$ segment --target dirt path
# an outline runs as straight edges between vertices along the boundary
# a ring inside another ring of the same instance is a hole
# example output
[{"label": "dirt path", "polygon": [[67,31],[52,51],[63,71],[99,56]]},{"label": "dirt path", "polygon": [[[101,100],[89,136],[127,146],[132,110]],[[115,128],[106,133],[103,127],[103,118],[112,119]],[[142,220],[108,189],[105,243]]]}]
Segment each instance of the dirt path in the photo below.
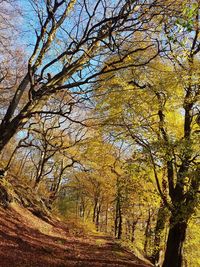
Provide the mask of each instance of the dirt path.
[{"label": "dirt path", "polygon": [[[122,266],[145,267],[151,266],[145,264],[131,253],[120,247],[112,238],[104,236],[90,236],[86,238],[81,237],[77,238],[69,234],[69,232],[65,225],[59,222],[53,223],[46,223],[36,218],[32,214],[26,213],[28,211],[19,211],[9,210],[5,211],[0,208],[0,267],[55,267],[78,266],[82,266],[86,267],[93,266]],[[34,223],[37,224],[38,229],[34,227]],[[23,212],[23,217],[21,216],[21,212]]]}]

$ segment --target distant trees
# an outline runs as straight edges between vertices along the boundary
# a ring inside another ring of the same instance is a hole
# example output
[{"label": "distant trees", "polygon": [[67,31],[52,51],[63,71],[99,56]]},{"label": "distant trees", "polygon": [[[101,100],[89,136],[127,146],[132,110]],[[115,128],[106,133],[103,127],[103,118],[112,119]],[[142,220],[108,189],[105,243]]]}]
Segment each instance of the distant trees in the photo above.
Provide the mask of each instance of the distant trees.
[{"label": "distant trees", "polygon": [[[199,1],[124,0],[120,1],[87,0],[75,1],[69,0],[27,1],[27,5],[21,8],[19,3],[19,12],[14,12],[13,1],[0,0],[1,7],[0,14],[0,148],[3,164],[17,169],[17,175],[24,173],[27,179],[35,190],[44,185],[49,203],[54,203],[58,198],[75,211],[76,215],[87,221],[93,221],[97,230],[110,231],[117,239],[126,238],[133,242],[139,231],[142,240],[140,246],[154,262],[158,261],[161,248],[166,252],[162,267],[181,267],[183,260],[183,249],[188,225],[198,206],[200,178],[199,146],[200,120],[200,86],[199,59],[200,45],[199,36],[200,24],[199,15],[200,5]],[[28,29],[30,36],[25,35],[23,44],[19,42],[19,36]],[[167,227],[168,233],[166,245],[162,240]],[[20,15],[28,12],[30,20]]]},{"label": "distant trees", "polygon": [[[58,201],[58,205],[63,212],[64,200],[66,207],[66,214],[74,213],[85,222],[93,222],[97,230],[108,232],[118,239],[122,239],[133,244],[136,237],[140,236],[142,247],[147,239],[146,249],[149,255],[150,248],[153,238],[152,234],[154,225],[153,218],[155,219],[155,207],[158,207],[159,199],[156,193],[150,178],[151,174],[144,170],[146,165],[141,160],[139,155],[133,159],[126,159],[124,152],[119,149],[116,144],[110,144],[107,140],[102,138],[101,133],[92,130],[94,137],[88,138],[86,142],[83,142],[81,150],[84,153],[80,156],[81,160],[81,165],[75,170],[69,173],[67,181],[61,186],[60,197]],[[148,236],[146,236],[142,227],[138,229],[138,225],[141,225],[148,230]],[[151,216],[148,226],[146,216],[150,210]],[[148,183],[146,180],[149,174]],[[152,203],[151,208],[149,203]],[[74,209],[71,208],[74,204]]]},{"label": "distant trees", "polygon": [[[117,139],[120,136],[132,145],[136,151],[142,149],[143,153],[149,155],[149,165],[152,169],[160,196],[164,205],[171,213],[170,219],[169,232],[164,264],[163,266],[169,266],[176,264],[175,266],[181,266],[182,262],[182,249],[185,238],[188,221],[197,206],[199,185],[199,151],[197,143],[198,128],[199,128],[196,118],[198,116],[199,100],[199,87],[194,80],[199,79],[198,72],[194,64],[198,64],[198,59],[193,65],[192,70],[192,74],[185,73],[185,69],[183,70],[178,67],[175,71],[169,61],[169,65],[164,67],[161,62],[152,63],[143,69],[129,70],[123,71],[108,81],[107,86],[103,85],[99,90],[100,98],[97,93],[98,105],[100,108],[100,117],[106,113],[105,119],[102,123],[107,125],[106,128],[110,130]],[[164,227],[160,220],[159,224],[160,230]],[[188,64],[186,60],[185,65]],[[107,98],[108,93],[110,97]]]},{"label": "distant trees", "polygon": [[[159,193],[163,202],[162,220],[158,215],[157,228],[157,233],[163,229],[164,211],[166,207],[170,213],[168,238],[163,266],[182,266],[182,254],[188,222],[195,210],[199,199],[198,192],[200,184],[199,175],[199,150],[198,146],[199,126],[198,122],[200,98],[199,78],[199,61],[198,57],[200,50],[199,37],[199,1],[186,2],[181,6],[174,5],[175,11],[164,22],[164,38],[160,45],[166,48],[165,53],[147,66],[120,71],[112,78],[107,77],[107,83],[101,84],[96,95],[97,106],[100,107],[100,117],[106,116],[103,122],[116,138],[120,136],[134,146],[136,150],[142,150],[149,155],[149,164],[152,168]],[[154,245],[159,247],[157,238]],[[128,60],[135,61],[134,56]]]},{"label": "distant trees", "polygon": [[26,60],[26,54],[22,53],[22,49],[16,41],[20,31],[18,27],[16,26],[15,19],[19,21],[21,20],[20,14],[20,10],[16,2],[14,7],[14,1],[10,0],[2,0],[0,3],[1,7],[0,14],[0,60],[1,64],[0,71],[0,111],[1,109],[0,117],[1,121],[5,114],[5,110],[8,106],[11,98],[18,84],[23,77],[24,73],[24,64]]}]

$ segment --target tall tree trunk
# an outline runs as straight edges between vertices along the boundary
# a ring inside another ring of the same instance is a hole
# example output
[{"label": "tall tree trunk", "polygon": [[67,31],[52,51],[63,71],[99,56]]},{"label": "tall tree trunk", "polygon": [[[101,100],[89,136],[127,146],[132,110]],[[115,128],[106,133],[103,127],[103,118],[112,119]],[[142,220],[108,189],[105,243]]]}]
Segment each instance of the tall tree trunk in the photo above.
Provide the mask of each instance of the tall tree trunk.
[{"label": "tall tree trunk", "polygon": [[108,203],[106,203],[106,207],[105,216],[105,231],[107,234],[108,230]]},{"label": "tall tree trunk", "polygon": [[160,252],[161,248],[161,242],[164,238],[164,235],[165,225],[168,217],[168,213],[166,208],[163,203],[161,203],[157,216],[157,220],[155,229],[155,233],[154,246],[153,251],[152,260],[154,264],[159,261]]},{"label": "tall tree trunk", "polygon": [[0,153],[3,149],[14,135],[26,124],[30,117],[31,116],[30,113],[33,107],[37,105],[35,104],[37,103],[29,101],[23,108],[18,115],[14,117],[10,122],[10,120],[6,121],[3,119],[0,125]]},{"label": "tall tree trunk", "polygon": [[99,231],[99,223],[100,215],[101,207],[100,202],[98,206],[97,205],[96,214],[96,221],[95,219],[96,230]]},{"label": "tall tree trunk", "polygon": [[94,202],[93,211],[93,219],[92,220],[94,224],[95,222],[97,209],[98,200],[95,196]]},{"label": "tall tree trunk", "polygon": [[150,237],[151,220],[151,212],[149,208],[148,214],[148,218],[146,223],[145,234],[144,250],[144,251],[147,256],[148,252],[148,248]]},{"label": "tall tree trunk", "polygon": [[135,238],[135,234],[136,226],[138,222],[139,217],[138,219],[137,217],[137,219],[132,221],[131,232],[131,242],[134,242]]},{"label": "tall tree trunk", "polygon": [[118,201],[117,199],[116,204],[115,218],[115,223],[114,221],[115,226],[114,231],[115,231],[114,235],[115,233],[115,237],[117,237],[118,225]]},{"label": "tall tree trunk", "polygon": [[115,236],[117,239],[121,239],[122,233],[122,218],[121,203],[120,196],[117,196],[116,204],[116,208],[115,223]]},{"label": "tall tree trunk", "polygon": [[121,239],[122,235],[122,217],[121,208],[120,206],[119,213],[119,218],[118,231],[117,238],[120,239]]},{"label": "tall tree trunk", "polygon": [[174,218],[173,214],[170,220],[170,227],[168,237],[167,244],[164,261],[162,267],[181,267],[182,265],[183,257],[182,252],[183,254],[183,244],[185,240],[187,226],[187,222],[181,222],[177,220],[177,217]]}]

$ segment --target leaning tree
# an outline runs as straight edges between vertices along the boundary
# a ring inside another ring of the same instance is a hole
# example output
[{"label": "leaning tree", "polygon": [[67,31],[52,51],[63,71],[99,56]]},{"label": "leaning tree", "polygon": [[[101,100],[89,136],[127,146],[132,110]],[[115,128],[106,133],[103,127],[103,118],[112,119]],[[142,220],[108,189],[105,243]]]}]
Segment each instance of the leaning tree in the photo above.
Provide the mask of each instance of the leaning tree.
[{"label": "leaning tree", "polygon": [[[156,27],[162,16],[163,11],[160,5],[160,1],[154,0],[149,1],[143,0],[134,1],[132,0],[112,1],[94,0],[96,1],[84,0],[79,1],[71,0],[60,0],[34,1],[30,0],[21,9],[22,15],[25,14],[22,18],[17,20],[16,25],[22,23],[21,27],[22,33],[26,32],[23,42],[19,32],[20,39],[16,40],[16,47],[20,45],[25,48],[24,57],[26,59],[23,65],[23,77],[16,79],[16,83],[12,91],[9,95],[9,104],[1,106],[0,143],[0,150],[2,150],[9,141],[30,119],[34,114],[46,112],[57,114],[67,117],[67,113],[63,113],[62,108],[58,107],[53,110],[48,102],[54,96],[64,90],[75,101],[80,101],[80,98],[87,99],[91,96],[92,85],[96,80],[101,79],[101,74],[114,71],[118,68],[119,62],[123,62],[129,55],[140,53],[156,46],[155,53],[141,62],[136,61],[130,64],[134,66],[146,64],[158,55],[158,44],[156,40],[149,38],[148,30],[152,32],[152,27]],[[1,89],[5,90],[10,79],[15,79],[2,70],[1,73]],[[105,65],[102,64],[106,57],[115,54],[115,60]],[[25,16],[28,11],[29,19]]]}]

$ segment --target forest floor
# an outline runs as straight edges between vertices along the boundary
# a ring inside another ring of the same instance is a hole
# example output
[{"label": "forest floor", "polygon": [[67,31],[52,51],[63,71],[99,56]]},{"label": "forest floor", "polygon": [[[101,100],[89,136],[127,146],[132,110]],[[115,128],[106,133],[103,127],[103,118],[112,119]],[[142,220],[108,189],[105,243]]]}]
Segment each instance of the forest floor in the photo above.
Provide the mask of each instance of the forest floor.
[{"label": "forest floor", "polygon": [[45,221],[35,216],[29,211],[15,204],[7,209],[0,208],[0,267],[54,267],[77,266],[83,266],[87,267],[92,266],[122,266],[145,267],[152,266],[139,259],[133,254],[120,246],[112,238],[103,235],[91,234],[87,236],[83,236],[79,235],[78,237],[74,234],[70,233],[68,226],[62,222],[54,220],[49,220]]}]

